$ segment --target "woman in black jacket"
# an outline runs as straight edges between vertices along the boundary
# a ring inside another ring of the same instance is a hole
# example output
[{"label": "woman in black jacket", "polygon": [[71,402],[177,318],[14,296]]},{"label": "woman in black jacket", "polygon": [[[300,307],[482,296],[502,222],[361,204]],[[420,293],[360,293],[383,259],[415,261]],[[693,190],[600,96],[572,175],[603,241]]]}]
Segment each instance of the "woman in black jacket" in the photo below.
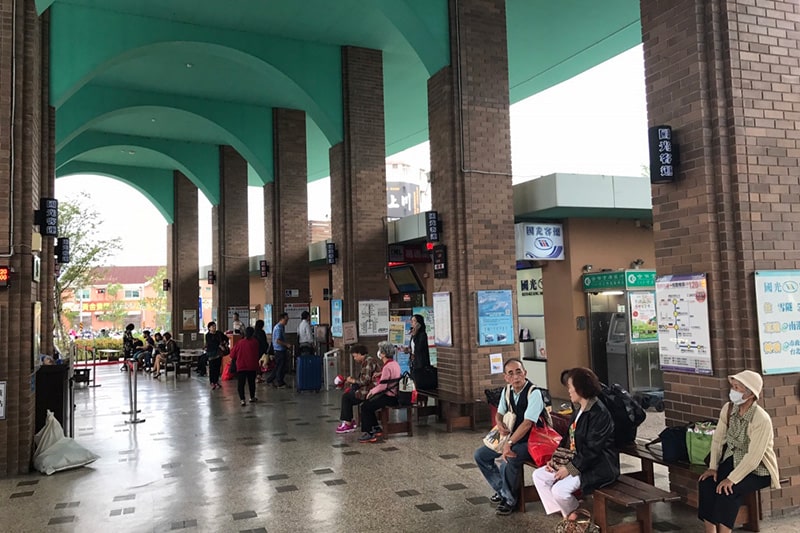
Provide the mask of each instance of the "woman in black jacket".
[{"label": "woman in black jacket", "polygon": [[612,484],[620,475],[619,455],[613,448],[614,438],[614,423],[610,414],[598,397],[601,392],[601,385],[596,375],[589,368],[576,368],[571,370],[567,381],[570,399],[576,407],[571,418],[568,433],[563,439],[559,447],[574,451],[574,457],[564,465],[551,463],[534,471],[533,480],[547,515],[560,511],[563,517],[567,517],[578,508],[578,502],[573,493],[579,489],[586,495],[596,488]]},{"label": "woman in black jacket", "polygon": [[408,349],[411,355],[411,373],[417,388],[423,390],[436,390],[438,386],[437,372],[435,368],[431,366],[429,349],[428,344],[428,335],[425,324],[424,317],[419,314],[414,314],[411,319],[411,337]]}]

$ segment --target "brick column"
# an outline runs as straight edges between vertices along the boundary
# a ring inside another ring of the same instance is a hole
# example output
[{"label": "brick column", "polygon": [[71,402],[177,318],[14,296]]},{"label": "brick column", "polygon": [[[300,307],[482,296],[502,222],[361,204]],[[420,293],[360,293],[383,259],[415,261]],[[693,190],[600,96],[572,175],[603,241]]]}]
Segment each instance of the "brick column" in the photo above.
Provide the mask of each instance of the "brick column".
[{"label": "brick column", "polygon": [[[167,295],[167,306],[171,316],[171,332],[178,340],[183,333],[182,348],[201,347],[204,341],[198,333],[200,325],[198,307],[199,289],[198,244],[198,189],[185,175],[175,170],[173,176],[174,198],[174,223],[167,227],[167,278],[172,283]],[[184,328],[183,310],[194,310],[198,315],[197,328]],[[196,334],[195,341],[191,337],[192,332]]]},{"label": "brick column", "polygon": [[217,321],[221,330],[228,330],[227,315],[227,308],[234,306],[249,306],[249,259],[248,226],[247,163],[231,146],[220,146],[220,205],[212,207],[212,265],[218,277],[212,291],[214,305],[217,310]]},{"label": "brick column", "polygon": [[[310,303],[308,241],[307,169],[305,113],[301,111],[276,108],[273,112],[275,181],[264,186],[265,226],[265,255],[270,267],[270,274],[265,280],[266,302],[273,304],[273,324],[284,307],[284,303]],[[299,296],[287,298],[284,291],[288,289],[299,289]]]},{"label": "brick column", "polygon": [[[345,46],[342,50],[342,82],[344,117],[344,141],[330,149],[332,224],[332,240],[336,244],[339,255],[337,262],[332,268],[333,279],[332,298],[343,299],[343,318],[345,322],[357,320],[358,301],[372,299],[388,300],[389,291],[385,272],[387,264],[387,236],[384,201],[386,184],[382,53],[378,51]],[[377,342],[386,338],[358,338],[370,347],[377,347]]]},{"label": "brick column", "polygon": [[[50,188],[52,183],[50,176],[43,176],[51,164],[43,159],[43,153],[51,153],[48,147],[41,146],[51,137],[45,123],[51,115],[45,106],[47,86],[42,81],[43,51],[49,47],[47,36],[43,35],[41,21],[37,15],[34,0],[0,0],[0,86],[0,123],[4,126],[0,138],[0,262],[13,268],[10,287],[0,290],[0,381],[6,381],[5,419],[0,421],[0,477],[28,472],[31,456],[35,414],[35,394],[31,386],[38,354],[33,353],[33,306],[35,301],[42,301],[41,315],[52,314],[52,299],[47,293],[47,283],[33,283],[31,237],[33,233],[33,213],[38,206],[43,187]],[[41,338],[52,336],[52,330],[41,329]],[[53,238],[45,238],[42,246],[53,246]],[[12,65],[16,62],[16,77],[12,84]],[[51,251],[44,253],[45,260],[53,260]],[[50,338],[42,346],[47,347],[53,342]],[[46,328],[49,321],[45,319],[40,323]]]},{"label": "brick column", "polygon": [[451,65],[433,75],[428,82],[428,96],[432,194],[433,206],[443,222],[443,241],[447,248],[449,278],[436,281],[436,290],[451,293],[453,347],[438,347],[439,389],[479,396],[482,390],[502,383],[498,377],[490,375],[489,354],[501,352],[504,359],[517,355],[515,344],[499,347],[477,348],[476,290],[515,289],[516,284],[511,167],[505,0],[450,0]]},{"label": "brick column", "polygon": [[[649,124],[670,124],[682,153],[676,184],[653,186],[653,208],[656,263],[659,275],[705,271],[708,275],[713,377],[668,372],[664,374],[667,424],[716,417],[727,398],[727,376],[745,368],[761,371],[753,271],[800,268],[800,238],[797,232],[800,215],[794,207],[800,202],[800,179],[798,175],[798,108],[800,101],[797,80],[800,33],[796,2],[777,0],[764,7],[753,1],[648,0],[641,3]],[[766,376],[761,404],[772,417],[782,476],[793,477],[794,487],[762,493],[762,511],[765,516],[796,512],[800,491],[797,481],[800,468],[798,425],[800,406],[796,392],[797,374]],[[696,498],[696,480],[670,476],[673,487],[691,499]]]},{"label": "brick column", "polygon": [[[42,119],[40,148],[41,152],[41,196],[53,198],[55,194],[55,109],[49,105],[49,81],[50,65],[49,58],[50,10],[41,15],[41,36],[42,40],[41,57],[41,99]],[[42,303],[41,344],[41,353],[54,354],[53,334],[55,321],[54,310],[55,272],[55,239],[45,239],[41,256],[41,275],[39,299]]]}]

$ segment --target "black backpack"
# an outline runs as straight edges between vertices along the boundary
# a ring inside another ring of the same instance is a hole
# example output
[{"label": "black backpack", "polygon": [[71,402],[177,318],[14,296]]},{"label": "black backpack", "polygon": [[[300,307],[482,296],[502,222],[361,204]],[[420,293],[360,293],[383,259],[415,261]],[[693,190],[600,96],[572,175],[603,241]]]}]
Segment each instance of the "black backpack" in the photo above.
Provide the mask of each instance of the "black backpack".
[{"label": "black backpack", "polygon": [[602,391],[599,397],[611,415],[615,425],[614,437],[615,447],[621,447],[634,442],[638,426],[645,420],[646,414],[639,404],[635,402],[627,391],[617,384],[609,386],[601,383]]}]

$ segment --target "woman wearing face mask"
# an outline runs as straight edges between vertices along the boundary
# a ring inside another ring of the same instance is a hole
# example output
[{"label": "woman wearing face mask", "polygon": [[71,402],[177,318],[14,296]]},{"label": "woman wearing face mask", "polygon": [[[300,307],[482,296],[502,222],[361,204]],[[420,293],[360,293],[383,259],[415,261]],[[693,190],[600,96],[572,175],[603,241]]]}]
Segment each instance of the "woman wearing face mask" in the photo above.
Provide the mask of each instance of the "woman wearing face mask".
[{"label": "woman wearing face mask", "polygon": [[731,531],[744,495],[766,487],[780,488],[777,460],[773,447],[773,429],[770,417],[756,402],[761,394],[763,383],[761,375],[752,371],[746,370],[728,377],[731,387],[729,394],[730,401],[723,406],[712,441],[709,468],[699,477],[698,506],[698,516],[704,523],[706,533],[726,533]]}]

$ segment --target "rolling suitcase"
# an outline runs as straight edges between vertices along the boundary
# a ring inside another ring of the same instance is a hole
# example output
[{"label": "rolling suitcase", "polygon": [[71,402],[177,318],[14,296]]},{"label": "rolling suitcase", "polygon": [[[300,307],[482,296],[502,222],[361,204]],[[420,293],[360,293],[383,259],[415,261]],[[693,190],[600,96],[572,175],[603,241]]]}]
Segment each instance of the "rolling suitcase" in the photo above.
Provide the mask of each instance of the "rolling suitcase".
[{"label": "rolling suitcase", "polygon": [[314,391],[319,392],[322,387],[322,358],[315,355],[302,355],[297,358],[296,381],[296,388],[297,392],[308,391]]}]

